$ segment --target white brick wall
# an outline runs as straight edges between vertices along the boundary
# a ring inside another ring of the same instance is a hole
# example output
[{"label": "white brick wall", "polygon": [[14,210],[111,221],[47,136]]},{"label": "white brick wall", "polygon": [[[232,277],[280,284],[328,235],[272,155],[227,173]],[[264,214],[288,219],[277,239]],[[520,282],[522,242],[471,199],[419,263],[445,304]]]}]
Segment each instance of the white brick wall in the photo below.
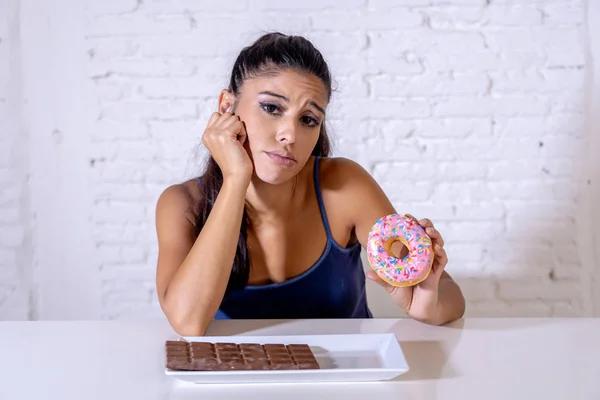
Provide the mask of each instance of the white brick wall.
[{"label": "white brick wall", "polygon": [[[358,160],[378,180],[400,211],[433,218],[444,235],[451,261],[447,268],[460,281],[468,300],[469,316],[565,316],[590,314],[592,307],[586,282],[593,270],[583,267],[576,216],[582,199],[580,184],[583,175],[585,91],[588,68],[585,43],[587,33],[583,0],[512,1],[458,0],[351,0],[342,9],[334,1],[283,2],[279,1],[89,0],[85,1],[83,33],[84,43],[86,63],[81,84],[90,85],[93,108],[85,125],[89,147],[85,148],[92,200],[89,214],[78,216],[90,223],[88,231],[94,245],[89,256],[89,271],[100,284],[100,316],[106,318],[160,316],[154,286],[156,248],[153,217],[156,198],[166,186],[199,173],[204,152],[200,147],[201,134],[239,50],[265,31],[276,30],[304,35],[311,39],[328,60],[338,86],[332,102],[329,123],[337,154]],[[376,316],[398,315],[378,288],[369,283],[369,293]],[[2,197],[15,195],[13,186],[1,179]],[[20,234],[15,231],[0,237],[14,245]],[[12,247],[0,253],[13,266]],[[2,211],[12,219],[15,210]],[[10,223],[0,219],[3,228]]]},{"label": "white brick wall", "polygon": [[23,159],[27,142],[20,134],[18,120],[20,95],[18,23],[17,0],[0,1],[0,320],[8,319],[24,320],[29,318],[29,288],[31,269],[29,256],[31,248],[27,234],[29,227],[27,216],[28,211],[27,202],[28,191],[26,185],[28,169]]},{"label": "white brick wall", "polygon": [[589,133],[586,143],[586,150],[583,155],[584,161],[584,171],[581,201],[577,214],[579,227],[578,244],[581,248],[590,249],[584,254],[583,261],[584,270],[582,274],[586,279],[582,281],[583,302],[593,304],[594,315],[598,315],[600,308],[600,251],[600,233],[597,228],[600,224],[600,177],[600,158],[597,151],[600,147],[600,116],[597,112],[600,107],[600,58],[600,25],[593,22],[600,20],[600,2],[590,2],[586,5],[589,34],[588,48],[590,52],[589,56],[593,61],[593,66],[590,71],[593,78],[591,83],[588,87],[586,128]]}]

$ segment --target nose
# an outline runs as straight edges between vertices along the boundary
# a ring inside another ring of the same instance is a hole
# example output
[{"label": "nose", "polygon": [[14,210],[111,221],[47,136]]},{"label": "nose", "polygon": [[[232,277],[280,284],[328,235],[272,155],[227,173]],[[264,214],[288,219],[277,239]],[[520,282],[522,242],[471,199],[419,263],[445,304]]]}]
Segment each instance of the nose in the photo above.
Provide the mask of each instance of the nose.
[{"label": "nose", "polygon": [[291,144],[295,143],[297,136],[297,132],[298,128],[296,123],[292,121],[281,124],[276,137],[277,141],[284,144]]}]

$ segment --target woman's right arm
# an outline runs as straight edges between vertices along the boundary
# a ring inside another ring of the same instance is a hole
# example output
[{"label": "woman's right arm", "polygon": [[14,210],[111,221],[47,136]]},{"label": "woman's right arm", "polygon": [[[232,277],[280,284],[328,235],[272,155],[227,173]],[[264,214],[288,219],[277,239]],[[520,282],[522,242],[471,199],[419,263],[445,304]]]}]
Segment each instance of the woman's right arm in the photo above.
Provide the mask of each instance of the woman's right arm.
[{"label": "woman's right arm", "polygon": [[243,216],[246,192],[252,175],[253,167],[251,160],[243,145],[247,138],[243,122],[230,112],[220,113],[215,112],[211,117],[203,134],[202,141],[222,171],[223,183],[210,213],[197,238],[192,224],[186,216],[192,202],[182,185],[171,186],[162,193],[157,203],[156,216],[156,225],[158,241],[157,290],[161,307],[174,330],[182,336],[203,336],[218,309],[224,295],[233,265]]},{"label": "woman's right arm", "polygon": [[189,208],[191,200],[183,185],[175,185],[168,188],[162,193],[157,203],[156,214],[156,225],[158,241],[158,255],[156,283],[160,305],[173,329],[181,336],[203,336],[207,328],[220,306],[230,275],[236,251],[243,213],[247,184],[226,180],[222,187],[206,222],[197,238],[192,224],[185,214]]}]

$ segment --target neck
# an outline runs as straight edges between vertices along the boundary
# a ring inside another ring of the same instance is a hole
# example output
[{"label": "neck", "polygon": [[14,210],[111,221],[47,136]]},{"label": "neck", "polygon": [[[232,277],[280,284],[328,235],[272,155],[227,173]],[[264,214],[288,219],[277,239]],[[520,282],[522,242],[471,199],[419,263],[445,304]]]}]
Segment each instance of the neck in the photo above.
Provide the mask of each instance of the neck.
[{"label": "neck", "polygon": [[255,226],[257,222],[264,222],[268,220],[278,220],[289,217],[294,214],[296,210],[302,207],[306,185],[301,177],[301,172],[287,182],[277,185],[269,184],[262,181],[255,176],[252,180],[247,190],[246,199],[249,216]]}]

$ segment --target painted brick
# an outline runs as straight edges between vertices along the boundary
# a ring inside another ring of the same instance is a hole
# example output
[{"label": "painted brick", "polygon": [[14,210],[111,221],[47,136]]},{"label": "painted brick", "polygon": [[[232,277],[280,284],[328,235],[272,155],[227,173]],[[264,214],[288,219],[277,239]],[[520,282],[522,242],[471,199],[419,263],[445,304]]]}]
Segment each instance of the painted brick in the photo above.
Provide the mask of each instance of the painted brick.
[{"label": "painted brick", "polygon": [[513,181],[491,182],[487,185],[493,197],[502,200],[515,200],[519,201],[538,200],[543,200],[548,198],[552,198],[556,201],[560,202],[567,201],[575,201],[578,196],[578,183],[565,180],[554,180],[546,181],[528,180],[530,181],[511,182]]},{"label": "painted brick", "polygon": [[210,97],[222,90],[225,85],[226,81],[224,77],[220,77],[216,79],[212,79],[209,84],[205,84],[206,77],[194,76],[196,77],[184,78],[156,79],[148,79],[138,80],[140,83],[140,93],[147,98],[152,99],[170,99]]},{"label": "painted brick", "polygon": [[484,220],[490,221],[491,220],[500,220],[504,218],[505,214],[505,206],[501,203],[487,203],[483,202],[476,204],[458,204],[454,206],[454,214],[457,219],[465,221]]},{"label": "painted brick", "polygon": [[559,114],[555,115],[520,117],[494,117],[494,133],[500,136],[517,136],[521,137],[558,136],[562,135],[575,136],[580,136],[584,128],[581,115],[575,114]]},{"label": "painted brick", "polygon": [[13,224],[4,224],[3,222],[2,230],[0,230],[0,247],[11,247],[15,248],[21,245],[25,237],[25,232],[24,227],[19,225]]},{"label": "painted brick", "polygon": [[529,281],[525,280],[519,280],[517,281],[500,281],[498,296],[503,299],[528,300],[540,299],[557,300],[566,300],[577,297],[581,287],[577,281],[567,281],[549,282],[534,280]]},{"label": "painted brick", "polygon": [[[199,69],[199,65],[191,61],[181,59],[174,58],[166,60],[136,59],[115,59],[103,62],[99,61],[94,63],[92,67],[88,68],[89,72],[92,77],[116,76],[121,77],[164,77],[193,76]],[[202,69],[203,74],[208,72],[204,69]]]},{"label": "painted brick", "polygon": [[541,300],[516,301],[503,301],[495,300],[474,302],[470,303],[467,309],[466,315],[472,317],[485,317],[491,315],[497,316],[499,318],[530,318],[551,317],[552,313],[552,306]]},{"label": "painted brick", "polygon": [[583,315],[583,310],[580,302],[560,302],[552,304],[552,317],[559,318],[574,318],[579,317]]},{"label": "painted brick", "polygon": [[426,10],[429,17],[430,26],[434,29],[480,29],[483,27],[513,27],[542,25],[542,14],[535,6],[521,7],[506,7],[500,6],[478,7],[463,7],[451,6],[449,7],[438,7]]},{"label": "painted brick", "polygon": [[[431,184],[427,182],[403,182],[399,184],[395,182],[385,182],[381,186],[386,193],[391,193],[389,196],[393,204],[399,209],[401,209],[401,203],[413,201],[423,201],[431,197]],[[405,192],[402,196],[394,193],[397,192],[398,188],[402,188],[401,190]]]},{"label": "painted brick", "polygon": [[105,0],[101,2],[85,2],[85,8],[87,12],[93,15],[114,14],[120,14],[134,12],[139,6],[141,2],[137,0]]},{"label": "painted brick", "polygon": [[546,98],[530,94],[524,94],[513,96],[505,96],[494,98],[486,96],[484,97],[460,97],[456,96],[450,97],[437,98],[432,101],[433,105],[433,112],[435,116],[444,117],[491,116],[518,116],[547,114],[550,110],[549,102]]},{"label": "painted brick", "polygon": [[553,2],[543,5],[544,19],[544,24],[553,27],[571,27],[581,25],[584,23],[586,18],[584,8],[582,2],[574,1],[570,2]]},{"label": "painted brick", "polygon": [[[472,51],[467,58],[460,52],[451,53],[433,52],[421,55],[423,70],[432,71],[462,71],[469,72],[492,71],[497,70],[499,65],[506,65],[508,68],[507,60],[502,60],[513,53],[503,53],[499,54],[488,49],[484,48],[483,50]],[[523,65],[519,62],[519,67],[525,67],[528,65]]]},{"label": "painted brick", "polygon": [[494,300],[496,291],[497,291],[495,282],[489,280],[477,279],[466,279],[456,278],[457,283],[460,285],[462,291],[465,298],[472,302],[477,301]]},{"label": "painted brick", "polygon": [[[488,178],[495,180],[502,180],[511,179],[515,180],[530,179],[547,179],[550,177],[570,177],[577,176],[579,164],[576,160],[568,158],[564,159],[552,159],[552,154],[549,154],[550,157],[540,160],[532,159],[528,159],[504,161],[497,161],[490,165]],[[563,150],[562,154],[567,153]],[[559,152],[557,148],[555,152]]]},{"label": "painted brick", "polygon": [[10,207],[8,208],[0,208],[0,223],[5,224],[3,223],[10,224],[15,224],[19,222],[20,212],[19,208],[14,207]]},{"label": "painted brick", "polygon": [[107,102],[103,103],[101,112],[103,117],[107,119],[112,119],[125,122],[130,121],[154,119],[172,119],[197,118],[197,109],[196,104],[192,101],[187,100],[167,101],[160,100],[152,101],[135,101],[114,102]]},{"label": "painted brick", "polygon": [[[3,270],[6,267],[16,267],[17,263],[17,259],[15,250],[13,249],[8,248],[4,247],[0,247],[0,265],[3,266]],[[11,277],[5,277],[3,273],[3,279],[6,279]]]},{"label": "painted brick", "polygon": [[427,138],[462,138],[470,136],[484,137],[492,135],[492,124],[490,119],[486,118],[449,118],[445,119],[434,118],[427,120],[420,120],[416,121],[417,127],[416,135]]},{"label": "painted brick", "polygon": [[436,203],[414,202],[407,205],[403,205],[396,211],[404,213],[409,213],[419,219],[425,217],[433,221],[437,221],[453,219],[453,210],[454,206],[452,204]]},{"label": "painted brick", "polygon": [[111,223],[126,221],[141,223],[146,221],[147,214],[143,205],[136,203],[124,203],[108,204],[99,204],[94,206],[92,217],[98,223],[106,222]]},{"label": "painted brick", "polygon": [[144,40],[138,38],[138,45],[141,49],[141,54],[145,57],[154,57],[158,58],[167,57],[191,57],[204,56],[202,57],[216,56],[221,57],[227,55],[227,50],[222,45],[218,39],[208,39],[208,37],[196,36],[164,36],[154,37]]},{"label": "painted brick", "polygon": [[[429,164],[422,164],[402,162],[396,162],[392,163],[379,163],[375,165],[372,174],[375,179],[382,182],[390,182],[390,184],[397,183],[401,185],[404,181],[414,181],[429,180],[434,178],[436,174],[436,170],[435,165]],[[398,176],[399,173],[402,176]]]},{"label": "painted brick", "polygon": [[[318,11],[322,9],[337,9],[338,7],[336,0],[309,0],[293,3],[286,3],[276,0],[256,0],[251,2],[253,9],[264,11],[288,11],[292,10],[311,11]],[[366,0],[349,0],[344,3],[344,9],[350,9],[362,7],[366,4]]]},{"label": "painted brick", "polygon": [[199,11],[216,12],[238,12],[248,10],[248,0],[238,0],[230,2],[224,2],[216,0],[205,0],[201,1],[191,0],[144,0],[141,7],[140,11],[144,12],[163,13],[181,12],[187,10],[194,12]]},{"label": "painted brick", "polygon": [[467,222],[456,222],[441,222],[436,224],[436,226],[441,232],[445,232],[444,235],[448,240],[460,242],[479,241],[477,240],[484,241],[493,240],[502,237],[503,231],[503,227],[495,223],[487,221]]},{"label": "painted brick", "polygon": [[485,178],[487,174],[487,169],[478,162],[466,161],[455,161],[457,162],[445,163],[441,163],[438,165],[437,178],[446,181],[463,181],[480,180]]},{"label": "painted brick", "polygon": [[19,185],[10,185],[8,186],[4,186],[0,192],[0,208],[11,207],[16,207],[19,201],[21,195],[22,189]]},{"label": "painted brick", "polygon": [[[139,43],[135,39],[123,37],[118,38],[112,37],[99,37],[97,38],[88,38],[86,42],[88,46],[88,56],[90,59],[97,60],[114,59],[134,56],[140,49]],[[91,64],[88,68],[97,68],[95,64]]]},{"label": "painted brick", "polygon": [[128,36],[151,35],[189,32],[191,30],[189,17],[185,16],[158,16],[153,18],[149,16],[139,15],[126,16],[120,15],[113,16],[108,15],[93,19],[88,25],[86,31],[88,36]]},{"label": "painted brick", "polygon": [[376,77],[371,80],[371,86],[376,97],[396,97],[413,96],[417,97],[422,96],[443,95],[480,94],[484,93],[487,89],[489,82],[488,77],[484,75],[462,75],[446,73],[436,73],[434,74],[424,74],[416,77],[400,78],[395,79],[388,76]]},{"label": "painted brick", "polygon": [[471,182],[440,182],[434,189],[432,196],[433,201],[438,202],[445,202],[449,200],[468,203],[475,203],[483,201],[488,201],[492,199],[492,192],[485,183],[478,181]]},{"label": "painted brick", "polygon": [[367,113],[374,119],[388,119],[392,118],[407,119],[427,117],[431,114],[429,103],[423,100],[413,100],[395,99],[391,100],[385,99],[377,99],[376,101],[362,100],[358,100],[350,102],[344,100],[342,107],[347,114],[352,115],[359,115]]}]

